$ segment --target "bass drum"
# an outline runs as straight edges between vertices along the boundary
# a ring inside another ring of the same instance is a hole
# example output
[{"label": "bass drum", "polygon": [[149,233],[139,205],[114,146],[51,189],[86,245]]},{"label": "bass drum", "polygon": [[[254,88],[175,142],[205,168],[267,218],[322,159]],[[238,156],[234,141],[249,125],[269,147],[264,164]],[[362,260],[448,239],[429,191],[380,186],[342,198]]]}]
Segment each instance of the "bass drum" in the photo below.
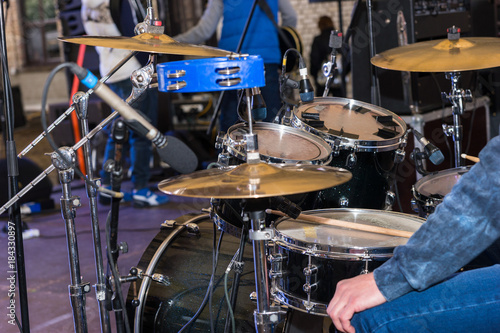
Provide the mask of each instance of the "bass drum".
[{"label": "bass drum", "polygon": [[[212,271],[214,236],[214,224],[207,214],[202,215],[188,214],[175,219],[176,224],[173,228],[163,227],[144,253],[137,267],[142,277],[130,286],[127,301],[127,312],[134,332],[178,332],[197,312],[207,293]],[[214,291],[212,297],[212,316],[216,332],[223,332],[228,312],[228,308],[224,294],[224,273],[239,246],[239,239],[224,234],[219,253],[218,263],[214,280]],[[240,280],[236,305],[234,312],[237,332],[254,332],[253,313],[257,306],[250,300],[250,293],[255,291],[252,250],[251,246],[246,246],[244,257],[244,270]],[[207,304],[198,318],[187,331],[211,332],[209,305]],[[233,277],[232,271],[228,279],[228,288],[231,288]],[[221,233],[216,231],[217,241]]]}]

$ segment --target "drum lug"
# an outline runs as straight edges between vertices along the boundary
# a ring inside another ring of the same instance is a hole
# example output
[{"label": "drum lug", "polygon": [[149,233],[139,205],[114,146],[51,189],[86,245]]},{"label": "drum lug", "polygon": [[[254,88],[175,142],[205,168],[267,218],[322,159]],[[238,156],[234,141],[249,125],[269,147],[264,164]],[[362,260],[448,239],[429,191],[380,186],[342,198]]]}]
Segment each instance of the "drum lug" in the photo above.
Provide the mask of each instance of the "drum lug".
[{"label": "drum lug", "polygon": [[289,257],[280,253],[276,253],[274,254],[270,254],[268,258],[270,263],[270,267],[269,276],[271,279],[278,278],[282,278],[284,275],[283,265],[283,261]]},{"label": "drum lug", "polygon": [[219,167],[228,167],[230,162],[230,157],[228,153],[220,153],[219,155],[218,153],[218,158],[217,162],[219,165]]},{"label": "drum lug", "polygon": [[415,198],[412,198],[411,201],[411,207],[414,212],[418,214],[420,214],[420,211],[419,206]]},{"label": "drum lug", "polygon": [[370,272],[369,269],[369,263],[372,259],[372,258],[369,252],[367,251],[366,250],[362,259],[363,260],[365,265],[364,269],[360,272],[360,275],[368,274]]},{"label": "drum lug", "polygon": [[349,154],[346,161],[346,167],[350,169],[351,169],[356,165],[357,161],[357,157],[354,151],[353,153]]},{"label": "drum lug", "polygon": [[311,293],[317,289],[318,284],[317,279],[318,267],[312,264],[311,255],[308,260],[309,260],[308,265],[303,269],[303,273],[305,277],[305,284],[303,284],[303,290],[307,295],[307,301],[304,301],[304,305],[308,313],[315,306],[311,301]]},{"label": "drum lug", "polygon": [[153,280],[166,286],[169,286],[171,283],[168,276],[162,274],[156,273],[152,275],[148,275],[144,274],[143,270],[137,268],[137,277],[140,279],[144,279],[144,277],[148,277]]},{"label": "drum lug", "polygon": [[384,210],[392,210],[393,205],[395,201],[395,193],[391,191],[387,191],[386,194]]},{"label": "drum lug", "polygon": [[169,280],[169,277],[158,273],[156,273],[151,276],[152,280],[162,284],[166,286],[168,286],[171,284]]},{"label": "drum lug", "polygon": [[345,197],[341,197],[339,200],[339,204],[340,208],[347,208],[349,205],[349,199]]},{"label": "drum lug", "polygon": [[340,148],[341,140],[337,138],[337,139],[334,140],[333,145],[333,156],[338,157],[340,153]]},{"label": "drum lug", "polygon": [[218,149],[222,149],[224,147],[224,143],[226,134],[224,132],[220,131],[219,131],[216,138],[215,143],[215,148]]},{"label": "drum lug", "polygon": [[174,220],[165,220],[161,225],[161,227],[166,228],[170,228],[170,229],[175,227],[176,225],[176,221]]},{"label": "drum lug", "polygon": [[404,161],[405,155],[406,154],[404,150],[400,149],[397,149],[395,152],[394,159],[394,163],[398,164]]}]

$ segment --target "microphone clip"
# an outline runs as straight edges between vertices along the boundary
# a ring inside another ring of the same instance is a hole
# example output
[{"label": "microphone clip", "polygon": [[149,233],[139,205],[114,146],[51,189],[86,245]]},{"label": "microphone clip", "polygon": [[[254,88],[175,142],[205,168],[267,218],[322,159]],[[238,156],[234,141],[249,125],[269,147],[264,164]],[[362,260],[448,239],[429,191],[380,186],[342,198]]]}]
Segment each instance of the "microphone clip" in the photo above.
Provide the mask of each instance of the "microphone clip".
[{"label": "microphone clip", "polygon": [[411,158],[414,162],[417,172],[423,176],[430,174],[425,168],[422,161],[429,158],[429,157],[425,150],[424,151],[420,151],[420,150],[417,146],[413,151],[410,156]]}]

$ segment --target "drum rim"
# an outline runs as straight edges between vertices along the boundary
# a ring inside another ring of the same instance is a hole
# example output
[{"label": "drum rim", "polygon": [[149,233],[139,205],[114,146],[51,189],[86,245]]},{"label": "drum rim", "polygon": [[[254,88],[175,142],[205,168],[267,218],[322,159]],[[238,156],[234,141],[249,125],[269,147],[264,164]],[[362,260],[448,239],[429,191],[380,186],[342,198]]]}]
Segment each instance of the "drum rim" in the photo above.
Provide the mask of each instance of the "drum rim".
[{"label": "drum rim", "polygon": [[[385,258],[392,256],[393,251],[396,246],[365,247],[357,246],[348,247],[318,243],[313,243],[293,238],[279,231],[276,227],[282,222],[293,219],[289,217],[282,217],[273,222],[273,226],[274,233],[273,242],[278,245],[288,250],[316,257],[335,259],[354,260],[362,260],[368,258],[374,260]],[[399,216],[407,220],[417,222],[423,224],[426,220],[421,217],[409,214],[392,211],[378,210],[374,209],[352,208],[327,208],[321,209],[304,211],[301,213],[307,214],[331,212],[348,213],[370,213],[376,215],[384,215]]]},{"label": "drum rim", "polygon": [[[290,133],[315,144],[319,148],[321,152],[320,156],[312,160],[300,160],[283,158],[261,154],[260,153],[261,160],[273,163],[304,163],[318,165],[324,165],[330,163],[332,156],[332,149],[329,143],[327,142],[321,137],[313,133],[296,128],[279,124],[263,122],[257,122],[252,125],[254,130],[265,129],[278,129],[287,133]],[[227,150],[232,156],[244,161],[246,161],[246,157],[245,148],[241,147],[240,143],[232,138],[231,134],[237,130],[248,126],[247,123],[238,123],[230,127],[225,135],[224,144],[227,148]]]},{"label": "drum rim", "polygon": [[274,286],[272,292],[273,296],[278,302],[296,310],[317,315],[328,316],[327,312],[326,312],[328,304],[320,302],[312,301],[308,301],[313,306],[309,310],[305,307],[304,302],[308,302],[307,301],[301,298],[288,293],[281,289],[277,286]]},{"label": "drum rim", "polygon": [[[401,144],[402,139],[407,131],[407,127],[406,123],[399,115],[384,108],[364,102],[352,99],[336,97],[316,97],[313,102],[301,105],[293,110],[292,117],[292,126],[308,131],[321,137],[333,147],[336,139],[341,139],[340,149],[354,149],[360,152],[380,152],[394,150],[398,148]],[[375,141],[369,140],[359,140],[339,137],[331,134],[328,134],[309,125],[304,122],[297,113],[303,109],[303,107],[310,107],[315,104],[325,104],[329,101],[333,101],[342,102],[346,104],[355,103],[360,106],[365,107],[373,111],[378,111],[385,115],[391,115],[401,128],[402,132],[396,137],[389,139],[383,139]]]},{"label": "drum rim", "polygon": [[[442,170],[434,172],[423,177],[418,180],[413,187],[414,187],[414,191],[417,195],[418,199],[422,197],[429,198],[433,193],[426,194],[421,192],[421,187],[428,182],[448,175],[457,174],[461,176],[465,174],[470,171],[471,166],[464,166],[448,169]],[[436,199],[432,199],[442,201],[442,199]]]}]

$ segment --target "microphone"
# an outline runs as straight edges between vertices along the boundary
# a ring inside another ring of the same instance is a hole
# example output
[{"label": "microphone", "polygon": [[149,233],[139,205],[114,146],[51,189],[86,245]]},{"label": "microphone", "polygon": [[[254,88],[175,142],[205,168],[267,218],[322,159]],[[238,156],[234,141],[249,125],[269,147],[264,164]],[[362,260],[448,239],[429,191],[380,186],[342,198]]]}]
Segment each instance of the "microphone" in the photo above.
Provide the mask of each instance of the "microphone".
[{"label": "microphone", "polygon": [[438,148],[427,140],[421,133],[416,130],[413,130],[414,134],[418,141],[424,148],[424,150],[429,159],[434,165],[438,165],[442,163],[444,160],[444,156],[440,150],[439,148]]},{"label": "microphone", "polygon": [[73,72],[85,86],[93,90],[100,98],[121,115],[132,128],[153,142],[161,160],[166,163],[176,171],[182,173],[190,173],[196,170],[198,163],[198,159],[194,152],[183,142],[177,138],[172,136],[166,136],[161,133],[141,115],[107,86],[98,80],[96,76],[86,69],[75,64],[71,67]]},{"label": "microphone", "polygon": [[301,79],[299,82],[299,92],[300,98],[302,102],[309,102],[313,101],[314,97],[314,89],[308,77],[307,70],[305,66],[299,69],[299,73],[301,77]]},{"label": "microphone", "polygon": [[267,109],[266,104],[261,93],[260,88],[256,87],[255,87],[251,89],[252,93],[251,102],[251,107],[252,119],[256,121],[263,121],[267,116]]}]

